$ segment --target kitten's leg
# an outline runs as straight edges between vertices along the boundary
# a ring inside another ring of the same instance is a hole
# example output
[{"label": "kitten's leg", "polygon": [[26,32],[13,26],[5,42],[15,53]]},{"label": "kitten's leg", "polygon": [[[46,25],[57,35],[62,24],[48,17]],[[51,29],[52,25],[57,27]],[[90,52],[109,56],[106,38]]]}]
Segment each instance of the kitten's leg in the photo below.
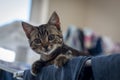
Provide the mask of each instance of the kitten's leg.
[{"label": "kitten's leg", "polygon": [[54,63],[56,67],[62,67],[69,59],[69,57],[65,55],[61,54],[56,57],[58,58],[56,58]]},{"label": "kitten's leg", "polygon": [[35,76],[40,72],[41,68],[45,65],[44,62],[43,62],[40,60],[37,61],[32,64],[31,74]]}]

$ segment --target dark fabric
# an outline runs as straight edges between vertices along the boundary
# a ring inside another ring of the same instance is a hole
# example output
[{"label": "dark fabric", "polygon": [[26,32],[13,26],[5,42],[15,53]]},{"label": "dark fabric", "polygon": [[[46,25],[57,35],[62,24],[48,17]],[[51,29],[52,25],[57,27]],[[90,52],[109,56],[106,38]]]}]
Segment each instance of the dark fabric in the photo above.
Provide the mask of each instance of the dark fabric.
[{"label": "dark fabric", "polygon": [[72,59],[62,67],[61,68],[57,68],[53,65],[51,65],[47,67],[42,68],[41,72],[39,73],[41,74],[39,74],[35,77],[30,74],[30,71],[25,71],[24,74],[24,80],[78,80],[78,78],[82,69],[85,65],[84,62],[85,64],[86,60],[87,60],[91,57],[82,56],[78,56],[80,57],[76,57]]},{"label": "dark fabric", "polygon": [[93,78],[92,67],[90,66],[84,66],[84,69],[83,67],[79,76],[79,79],[77,80],[95,80]]},{"label": "dark fabric", "polygon": [[92,67],[93,75],[95,80],[120,80],[120,54],[113,54],[115,55],[103,56],[97,56],[92,58]]},{"label": "dark fabric", "polygon": [[0,70],[0,80],[18,80],[14,78],[13,79],[13,74],[2,70]]},{"label": "dark fabric", "polygon": [[96,45],[93,47],[89,49],[88,50],[88,51],[92,56],[101,55],[99,54],[103,53],[102,40],[102,39],[103,38],[99,37],[96,42]]},{"label": "dark fabric", "polygon": [[33,76],[30,72],[30,70],[26,70],[24,73],[23,80],[39,80],[37,77]]},{"label": "dark fabric", "polygon": [[81,45],[82,52],[83,51],[85,50],[84,43],[85,39],[84,41],[84,34],[83,30],[79,29],[78,28],[78,32],[79,36],[78,37],[80,41]]}]

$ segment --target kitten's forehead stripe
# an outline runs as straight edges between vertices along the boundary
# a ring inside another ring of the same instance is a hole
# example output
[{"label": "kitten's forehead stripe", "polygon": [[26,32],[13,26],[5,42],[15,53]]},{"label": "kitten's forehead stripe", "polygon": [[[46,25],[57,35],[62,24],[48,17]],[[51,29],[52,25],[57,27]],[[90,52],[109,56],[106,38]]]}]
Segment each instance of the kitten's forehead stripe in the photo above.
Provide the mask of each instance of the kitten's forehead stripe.
[{"label": "kitten's forehead stripe", "polygon": [[46,25],[42,25],[40,26],[39,27],[39,32],[42,36],[43,35],[45,34],[47,30],[46,29]]}]

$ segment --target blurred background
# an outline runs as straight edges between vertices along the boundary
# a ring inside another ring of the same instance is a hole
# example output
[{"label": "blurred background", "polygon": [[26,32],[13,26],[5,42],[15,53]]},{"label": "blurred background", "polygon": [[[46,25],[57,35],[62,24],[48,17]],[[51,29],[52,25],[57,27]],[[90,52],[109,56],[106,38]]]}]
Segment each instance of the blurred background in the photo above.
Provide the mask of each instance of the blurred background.
[{"label": "blurred background", "polygon": [[53,11],[57,12],[60,18],[62,31],[64,36],[64,40],[66,44],[75,48],[80,51],[87,51],[91,53],[91,55],[107,54],[118,53],[120,52],[120,24],[120,0],[0,0],[0,59],[3,60],[11,62],[15,62],[16,61],[30,64],[37,60],[41,56],[39,56],[34,52],[30,49],[27,38],[26,37],[21,25],[21,21],[25,21],[30,23],[34,25],[39,25],[47,22],[49,18]]}]

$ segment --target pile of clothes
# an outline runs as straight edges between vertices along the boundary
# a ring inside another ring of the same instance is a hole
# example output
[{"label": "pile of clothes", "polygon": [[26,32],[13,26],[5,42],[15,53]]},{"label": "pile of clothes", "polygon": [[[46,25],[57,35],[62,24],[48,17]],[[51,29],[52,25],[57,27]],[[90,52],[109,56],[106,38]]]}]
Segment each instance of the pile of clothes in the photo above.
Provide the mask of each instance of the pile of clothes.
[{"label": "pile of clothes", "polygon": [[97,33],[91,29],[87,28],[82,29],[75,27],[77,26],[72,25],[70,26],[69,26],[67,30],[64,34],[64,41],[65,43],[73,48],[77,49],[79,51],[86,51],[88,52],[93,56],[104,54],[120,53],[120,43],[114,43],[111,39],[111,38],[104,36],[97,35]]}]

